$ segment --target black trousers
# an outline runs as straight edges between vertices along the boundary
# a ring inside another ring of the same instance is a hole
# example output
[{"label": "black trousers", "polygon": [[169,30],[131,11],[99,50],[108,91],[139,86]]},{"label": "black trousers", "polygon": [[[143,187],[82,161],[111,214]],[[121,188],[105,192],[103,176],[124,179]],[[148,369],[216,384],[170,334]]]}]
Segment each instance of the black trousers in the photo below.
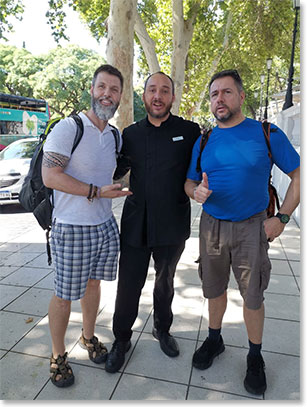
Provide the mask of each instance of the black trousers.
[{"label": "black trousers", "polygon": [[174,288],[173,281],[177,264],[184,249],[185,245],[185,241],[179,245],[165,246],[151,248],[143,247],[137,248],[121,243],[121,252],[119,262],[119,275],[116,300],[115,305],[115,312],[113,318],[113,331],[115,338],[119,341],[128,341],[132,335],[132,327],[137,317],[138,313],[139,301],[142,289],[145,284],[151,255],[153,256],[154,266],[156,272],[154,289],[153,294],[154,316],[154,325],[157,330],[168,332],[173,320],[173,314],[171,308],[172,301],[174,296]]}]

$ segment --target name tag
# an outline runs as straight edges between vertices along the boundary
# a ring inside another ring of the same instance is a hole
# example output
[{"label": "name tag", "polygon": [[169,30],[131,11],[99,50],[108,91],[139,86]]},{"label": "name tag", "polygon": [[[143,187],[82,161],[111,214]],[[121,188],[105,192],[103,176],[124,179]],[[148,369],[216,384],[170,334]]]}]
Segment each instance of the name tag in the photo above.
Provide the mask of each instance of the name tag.
[{"label": "name tag", "polygon": [[178,137],[173,137],[172,140],[175,141],[179,141],[184,139],[183,136],[176,136]]}]

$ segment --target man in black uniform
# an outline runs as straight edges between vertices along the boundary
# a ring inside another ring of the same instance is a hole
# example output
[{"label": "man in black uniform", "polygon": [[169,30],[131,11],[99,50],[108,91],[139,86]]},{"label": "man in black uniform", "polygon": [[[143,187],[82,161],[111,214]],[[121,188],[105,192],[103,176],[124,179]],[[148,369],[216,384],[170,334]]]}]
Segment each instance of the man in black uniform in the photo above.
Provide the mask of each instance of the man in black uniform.
[{"label": "man in black uniform", "polygon": [[190,201],[184,191],[184,184],[194,142],[200,136],[200,129],[198,125],[170,113],[174,98],[174,85],[172,79],[161,71],[151,75],[145,82],[143,100],[148,114],[146,118],[124,129],[123,136],[122,156],[114,176],[115,180],[120,179],[130,170],[130,190],[134,193],[125,200],[121,221],[121,251],[119,263],[119,276],[113,324],[114,342],[106,363],[106,371],[112,373],[118,371],[125,362],[125,354],[131,347],[132,327],[137,317],[140,295],[146,280],[151,255],[153,256],[154,266],[156,272],[153,296],[154,318],[153,336],[159,340],[162,351],[170,357],[175,357],[180,353],[176,340],[168,333],[174,317],[171,308],[174,292],[173,281],[176,267],[190,234]]}]

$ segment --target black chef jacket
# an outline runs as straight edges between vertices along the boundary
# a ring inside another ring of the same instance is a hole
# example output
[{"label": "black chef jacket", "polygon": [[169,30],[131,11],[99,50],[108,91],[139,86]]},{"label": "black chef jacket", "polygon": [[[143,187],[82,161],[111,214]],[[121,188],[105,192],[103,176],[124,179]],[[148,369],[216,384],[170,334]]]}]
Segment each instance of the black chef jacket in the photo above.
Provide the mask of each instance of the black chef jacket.
[{"label": "black chef jacket", "polygon": [[190,200],[184,191],[184,185],[194,143],[200,135],[199,125],[170,114],[169,118],[163,122],[160,127],[156,127],[150,123],[147,117],[123,130],[123,145],[120,158],[114,176],[114,180],[118,180],[130,170],[130,189],[134,194],[126,198],[121,219],[121,240],[134,247],[154,247],[164,245],[173,245],[180,244],[190,236]]}]

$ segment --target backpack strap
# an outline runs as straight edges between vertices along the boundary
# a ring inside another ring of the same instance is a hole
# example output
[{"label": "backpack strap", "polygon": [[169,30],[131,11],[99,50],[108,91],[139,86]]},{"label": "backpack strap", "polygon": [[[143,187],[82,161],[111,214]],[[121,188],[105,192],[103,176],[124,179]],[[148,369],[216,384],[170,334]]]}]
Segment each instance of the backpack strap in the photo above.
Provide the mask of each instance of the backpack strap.
[{"label": "backpack strap", "polygon": [[199,155],[197,159],[196,171],[199,172],[201,172],[201,164],[200,166],[201,160],[201,156],[205,146],[207,143],[210,135],[212,131],[212,129],[205,131],[205,134],[202,134],[200,141],[200,150]]},{"label": "backpack strap", "polygon": [[[265,120],[263,121],[262,122],[262,127],[265,139],[268,149],[268,155],[271,161],[271,166],[273,166],[272,154],[271,151],[270,138],[270,134],[271,132],[275,132],[278,130],[275,128],[271,128],[271,123]],[[280,205],[278,196],[276,188],[275,188],[271,182],[272,175],[270,173],[269,182],[269,192],[270,196],[272,194],[275,198],[275,202],[278,210],[280,209]]]},{"label": "backpack strap", "polygon": [[271,152],[270,139],[271,123],[266,121],[262,121],[262,127],[265,138],[266,143],[268,148],[268,154],[270,158],[270,159],[272,163],[272,156]]},{"label": "backpack strap", "polygon": [[117,159],[120,155],[119,147],[120,145],[120,137],[119,130],[114,126],[109,123],[110,127],[112,127],[111,130],[115,140],[116,155]]},{"label": "backpack strap", "polygon": [[72,153],[73,153],[77,147],[83,135],[84,129],[83,121],[82,120],[79,115],[73,115],[69,116],[72,117],[76,123],[77,127],[77,131],[75,137],[73,146],[71,154]]}]

